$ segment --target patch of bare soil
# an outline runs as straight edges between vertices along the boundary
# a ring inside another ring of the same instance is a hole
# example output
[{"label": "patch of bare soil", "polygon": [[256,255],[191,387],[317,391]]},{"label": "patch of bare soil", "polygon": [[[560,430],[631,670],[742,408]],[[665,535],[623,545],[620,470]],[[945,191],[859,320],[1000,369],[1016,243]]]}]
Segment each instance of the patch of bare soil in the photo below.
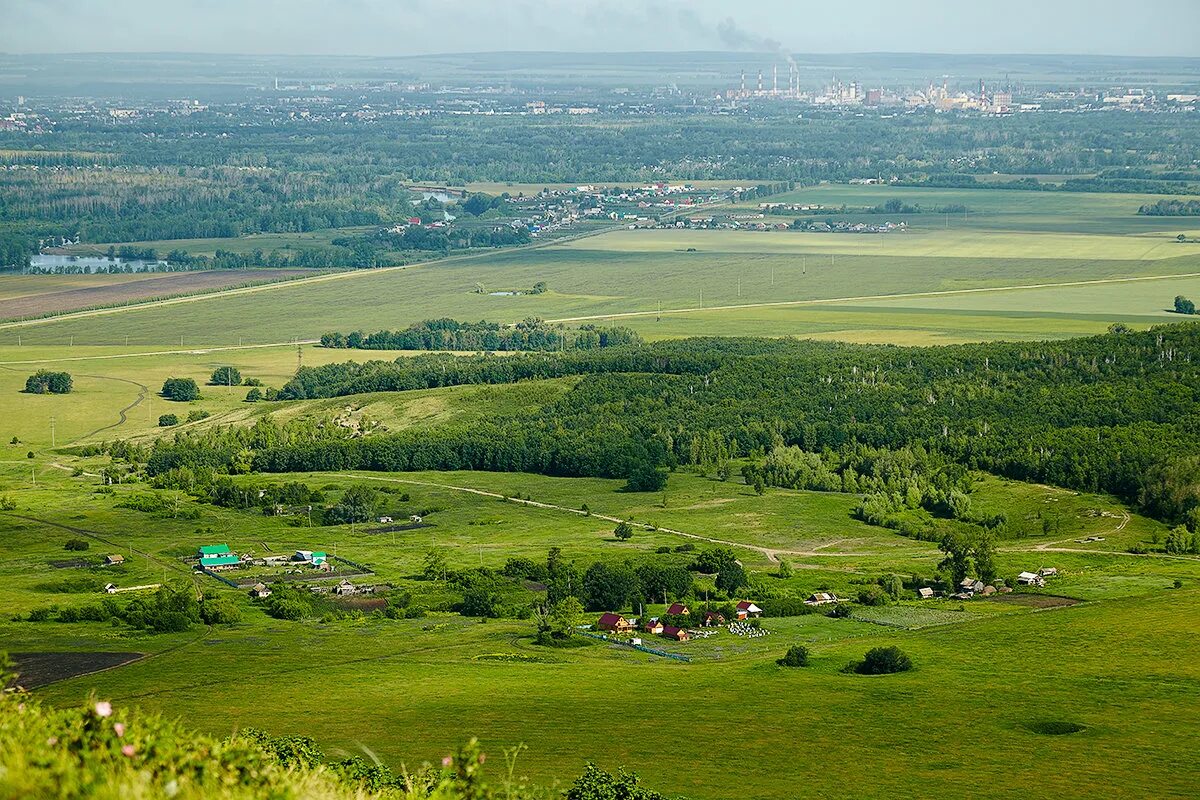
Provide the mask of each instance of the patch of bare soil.
[{"label": "patch of bare soil", "polygon": [[32,689],[66,679],[123,665],[143,658],[145,654],[134,652],[30,652],[10,654],[17,676],[11,685]]}]

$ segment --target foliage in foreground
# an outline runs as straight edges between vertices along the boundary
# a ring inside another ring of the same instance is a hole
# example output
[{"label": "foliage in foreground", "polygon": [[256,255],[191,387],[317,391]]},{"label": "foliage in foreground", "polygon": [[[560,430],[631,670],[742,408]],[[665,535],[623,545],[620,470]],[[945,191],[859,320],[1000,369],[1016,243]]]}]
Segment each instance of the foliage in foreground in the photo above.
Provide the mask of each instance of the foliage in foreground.
[{"label": "foliage in foreground", "polygon": [[[356,757],[328,763],[314,741],[306,737],[275,737],[250,729],[225,740],[199,735],[172,720],[117,707],[106,701],[90,701],[84,708],[52,709],[20,692],[0,693],[0,798],[41,798],[115,800],[168,797],[184,800],[257,800],[264,797],[301,800],[366,800],[373,798],[404,800],[533,800],[550,796],[514,777],[515,753],[507,753],[508,773],[495,785],[484,780],[485,756],[474,741],[444,758],[440,767],[426,767],[415,773],[394,774],[385,766]],[[614,776],[590,764],[565,794],[571,800],[662,800],[663,796],[640,786],[637,776],[621,770]],[[0,686],[4,665],[0,654]]]}]

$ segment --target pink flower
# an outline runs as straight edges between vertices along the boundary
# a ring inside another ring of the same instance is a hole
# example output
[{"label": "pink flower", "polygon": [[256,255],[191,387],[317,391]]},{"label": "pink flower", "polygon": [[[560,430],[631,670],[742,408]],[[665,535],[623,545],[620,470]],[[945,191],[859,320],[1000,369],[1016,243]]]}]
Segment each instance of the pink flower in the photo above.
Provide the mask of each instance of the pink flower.
[{"label": "pink flower", "polygon": [[133,745],[127,744],[121,748],[122,754],[127,757],[131,757],[135,754],[135,749]]},{"label": "pink flower", "polygon": [[479,765],[484,763],[486,759],[486,755],[484,753],[480,753],[478,757],[478,761]]},{"label": "pink flower", "polygon": [[48,738],[46,742],[48,746],[55,746],[58,742],[58,738],[53,736]]},{"label": "pink flower", "polygon": [[125,726],[121,723],[117,722],[113,727],[114,731],[118,737],[123,737],[125,730]]},{"label": "pink flower", "polygon": [[112,706],[110,702],[104,701],[100,701],[95,704],[94,710],[96,715],[102,718],[106,718],[112,715]]},{"label": "pink flower", "polygon": [[445,756],[442,761],[443,766],[450,766],[452,763],[452,756]]}]

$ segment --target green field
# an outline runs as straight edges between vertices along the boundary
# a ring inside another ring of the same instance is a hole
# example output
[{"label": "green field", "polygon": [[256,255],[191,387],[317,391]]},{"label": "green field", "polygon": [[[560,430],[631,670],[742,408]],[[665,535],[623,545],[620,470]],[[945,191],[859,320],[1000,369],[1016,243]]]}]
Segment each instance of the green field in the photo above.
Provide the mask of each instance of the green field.
[{"label": "green field", "polygon": [[[593,759],[607,768],[634,764],[649,785],[697,798],[786,796],[799,780],[813,796],[842,795],[847,781],[871,788],[869,795],[951,792],[968,775],[990,782],[1035,780],[1059,798],[1151,790],[1162,796],[1184,796],[1200,777],[1186,744],[1200,732],[1191,618],[1200,606],[1200,561],[1037,550],[1052,540],[1016,540],[998,556],[1003,575],[1052,563],[1065,572],[1051,591],[1087,601],[1042,612],[1013,603],[913,601],[846,621],[817,616],[765,620],[770,636],[746,640],[724,631],[709,639],[661,646],[693,658],[685,665],[602,644],[564,651],[534,646],[530,621],[478,621],[436,612],[422,619],[289,623],[266,617],[239,593],[197,575],[201,588],[239,598],[244,620],[235,626],[154,637],[88,623],[0,622],[0,641],[15,652],[44,649],[145,651],[153,656],[110,672],[67,680],[38,691],[52,703],[76,703],[90,693],[187,718],[195,728],[219,734],[244,725],[313,736],[331,755],[373,753],[395,766],[436,760],[467,735],[477,735],[497,759],[502,748],[525,744],[517,772],[547,785]],[[44,467],[41,484],[16,491],[20,507],[0,519],[8,549],[20,555],[0,563],[0,602],[17,615],[50,603],[88,604],[94,596],[48,591],[56,580],[90,574],[125,584],[188,579],[182,556],[215,537],[243,552],[321,547],[374,567],[378,579],[408,588],[432,603],[444,594],[439,583],[414,578],[428,547],[442,548],[454,567],[499,566],[510,556],[541,558],[552,544],[575,560],[681,558],[654,555],[655,548],[693,541],[674,533],[641,531],[627,544],[614,540],[610,521],[444,488],[454,486],[529,497],[538,502],[642,521],[709,538],[794,551],[795,577],[777,583],[796,593],[824,587],[850,595],[857,581],[885,570],[929,571],[937,551],[848,519],[851,496],[769,490],[761,499],[741,485],[676,474],[666,502],[616,492],[620,482],[477,473],[291,476],[335,489],[364,479],[400,481],[410,500],[391,499],[396,511],[432,506],[428,528],[392,535],[345,527],[293,528],[280,519],[182,502],[201,513],[193,520],[116,508],[120,498],[146,489],[120,486],[115,496],[90,493],[96,479]],[[1158,524],[1136,517],[1113,535],[1122,508],[1108,500],[994,480],[976,495],[1013,511],[1056,502],[1072,535],[1109,533],[1115,547],[1149,534]],[[917,662],[915,672],[873,679],[839,674],[840,667],[876,644],[900,644]],[[77,530],[97,538],[87,556],[122,551],[130,562],[118,571],[50,568]],[[794,642],[811,648],[813,667],[784,671],[771,662]],[[706,755],[735,734],[746,769]],[[757,572],[774,569],[763,552],[736,545],[739,556]],[[1055,738],[1036,732],[1047,722],[1075,722],[1083,732]],[[18,466],[0,469],[9,488],[25,483]],[[956,735],[963,719],[971,720],[971,736]],[[904,750],[905,770],[895,769],[896,749]],[[1173,735],[1144,735],[1167,725]],[[670,741],[672,761],[660,757]]]},{"label": "green field", "polygon": [[[1186,220],[1137,216],[1137,207],[1152,196],[985,190],[943,190],[864,186],[817,186],[781,196],[782,200],[862,207],[895,198],[930,208],[962,203],[968,214],[912,214],[908,231],[877,235],[734,231],[623,230],[525,249],[460,256],[405,268],[358,272],[327,279],[0,328],[0,344],[107,344],[210,346],[312,339],[329,330],[393,328],[437,316],[512,322],[531,316],[566,322],[618,318],[651,339],[703,333],[810,336],[907,344],[1002,339],[1059,338],[1100,332],[1118,320],[1136,328],[1173,319],[1164,310],[1176,294],[1196,294],[1200,246],[1174,241]],[[549,284],[546,294],[509,297],[473,293],[477,284],[489,291],[539,282]]]}]

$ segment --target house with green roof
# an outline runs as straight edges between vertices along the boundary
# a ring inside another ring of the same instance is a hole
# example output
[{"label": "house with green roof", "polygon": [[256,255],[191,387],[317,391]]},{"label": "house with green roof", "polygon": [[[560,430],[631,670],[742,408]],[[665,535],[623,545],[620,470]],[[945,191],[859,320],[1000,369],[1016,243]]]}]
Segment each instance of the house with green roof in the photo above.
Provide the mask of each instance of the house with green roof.
[{"label": "house with green roof", "polygon": [[201,567],[208,568],[217,568],[234,566],[240,563],[239,557],[233,553],[227,544],[219,544],[215,545],[204,545],[199,548],[199,558]]}]

